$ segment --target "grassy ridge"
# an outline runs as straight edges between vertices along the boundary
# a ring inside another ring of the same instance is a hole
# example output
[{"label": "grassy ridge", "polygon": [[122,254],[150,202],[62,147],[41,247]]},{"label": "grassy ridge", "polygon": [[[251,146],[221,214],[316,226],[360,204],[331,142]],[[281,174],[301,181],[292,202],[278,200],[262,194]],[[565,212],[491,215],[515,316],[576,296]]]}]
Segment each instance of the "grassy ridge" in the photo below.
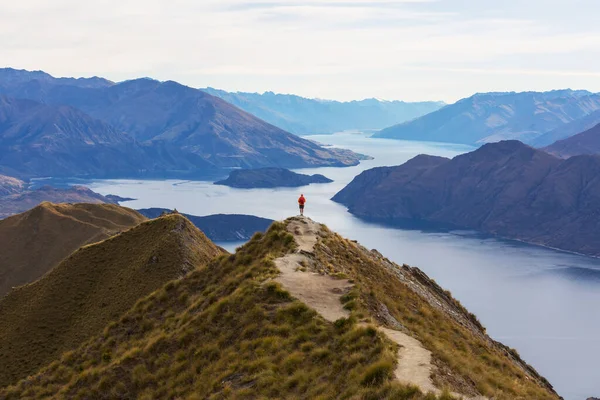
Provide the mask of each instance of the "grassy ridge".
[{"label": "grassy ridge", "polygon": [[172,398],[183,399],[299,398],[312,399],[344,398],[361,399],[427,399],[414,388],[402,386],[392,381],[396,348],[375,329],[368,326],[356,326],[352,320],[341,320],[333,324],[324,320],[269,279],[277,275],[274,259],[294,249],[295,242],[282,223],[275,223],[265,235],[257,234],[234,255],[224,255],[180,280],[173,281],[140,301],[118,321],[107,326],[102,334],[94,337],[78,349],[67,353],[34,376],[0,392],[0,397],[8,399],[40,399],[49,397],[83,399],[137,398],[142,399]]},{"label": "grassy ridge", "polygon": [[[0,301],[0,387],[18,381],[60,357],[64,351],[75,348],[102,330],[111,320],[115,320],[135,304],[137,300],[151,293],[169,281],[184,275],[198,266],[223,253],[185,218],[179,215],[170,215],[165,217],[143,223],[128,231],[99,243],[80,248],[41,279],[31,284],[15,289]],[[103,217],[97,215],[89,219],[99,224]]]},{"label": "grassy ridge", "polygon": [[372,252],[325,229],[322,237],[315,249],[315,267],[323,273],[348,277],[356,282],[356,288],[342,299],[358,318],[368,314],[383,324],[391,325],[398,323],[414,335],[433,355],[437,370],[433,378],[437,386],[470,395],[482,394],[495,399],[558,399],[549,384],[532,369],[520,360],[517,353],[491,340],[474,316],[467,311],[454,299],[418,270],[393,264],[376,253]]},{"label": "grassy ridge", "polygon": [[134,210],[108,204],[59,204],[43,203],[27,212],[0,220],[0,298],[9,292],[12,287],[27,284],[38,279],[62,260],[81,246],[103,240],[118,232],[126,230],[142,222],[146,219]]}]

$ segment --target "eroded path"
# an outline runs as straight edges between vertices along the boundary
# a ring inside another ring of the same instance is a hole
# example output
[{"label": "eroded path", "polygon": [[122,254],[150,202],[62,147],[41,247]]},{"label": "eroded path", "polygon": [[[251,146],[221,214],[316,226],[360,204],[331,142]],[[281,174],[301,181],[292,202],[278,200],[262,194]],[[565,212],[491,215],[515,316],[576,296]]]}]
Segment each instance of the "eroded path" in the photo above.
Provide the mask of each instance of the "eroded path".
[{"label": "eroded path", "polygon": [[[291,220],[287,228],[289,232],[293,234],[298,245],[298,252],[274,260],[281,273],[276,280],[295,297],[316,311],[327,320],[332,322],[343,317],[349,317],[350,313],[344,309],[339,297],[351,288],[352,284],[347,280],[335,279],[329,276],[311,272],[302,272],[310,261],[308,255],[314,252],[314,247],[318,240],[318,234],[321,229],[321,225],[306,217],[298,217]],[[398,354],[398,365],[395,371],[395,378],[402,383],[418,386],[424,393],[432,392],[437,394],[441,393],[434,385],[430,377],[432,372],[431,353],[421,345],[419,341],[402,332],[380,326],[378,328],[391,340],[400,346]]]}]

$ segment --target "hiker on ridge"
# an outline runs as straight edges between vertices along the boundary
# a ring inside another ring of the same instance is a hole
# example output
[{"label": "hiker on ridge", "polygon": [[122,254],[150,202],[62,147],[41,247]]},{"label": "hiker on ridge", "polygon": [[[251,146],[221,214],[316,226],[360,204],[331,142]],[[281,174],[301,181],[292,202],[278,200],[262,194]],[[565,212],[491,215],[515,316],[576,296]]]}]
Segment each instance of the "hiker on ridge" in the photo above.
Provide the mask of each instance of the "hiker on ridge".
[{"label": "hiker on ridge", "polygon": [[306,202],[306,200],[303,194],[301,194],[299,199],[298,200],[299,207],[300,211],[300,215],[303,216],[304,208],[304,206]]}]

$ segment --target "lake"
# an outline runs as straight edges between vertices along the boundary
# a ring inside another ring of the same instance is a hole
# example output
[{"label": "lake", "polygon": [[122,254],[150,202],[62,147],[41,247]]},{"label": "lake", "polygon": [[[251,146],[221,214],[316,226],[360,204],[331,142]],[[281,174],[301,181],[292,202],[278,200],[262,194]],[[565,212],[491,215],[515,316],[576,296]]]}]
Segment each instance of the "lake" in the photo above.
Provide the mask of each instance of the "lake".
[{"label": "lake", "polygon": [[[376,158],[349,168],[323,168],[297,170],[303,173],[319,173],[333,179],[334,183],[313,185],[301,188],[243,190],[214,185],[210,182],[171,180],[162,181],[108,180],[88,182],[88,186],[97,192],[139,199],[123,205],[134,208],[164,207],[199,216],[220,213],[243,213],[280,220],[297,214],[296,200],[301,192],[307,197],[306,215],[329,226],[333,230],[370,248],[375,248],[393,261],[419,267],[449,291],[479,318],[492,337],[518,350],[520,354],[554,385],[557,391],[568,400],[580,400],[600,393],[600,260],[505,240],[496,239],[468,231],[431,231],[393,228],[362,221],[349,214],[343,206],[329,200],[361,171],[377,166],[398,165],[421,153],[451,157],[473,149],[466,146],[373,139],[361,134],[337,134],[309,137],[322,143],[350,149]],[[220,243],[231,250],[242,243]]]}]

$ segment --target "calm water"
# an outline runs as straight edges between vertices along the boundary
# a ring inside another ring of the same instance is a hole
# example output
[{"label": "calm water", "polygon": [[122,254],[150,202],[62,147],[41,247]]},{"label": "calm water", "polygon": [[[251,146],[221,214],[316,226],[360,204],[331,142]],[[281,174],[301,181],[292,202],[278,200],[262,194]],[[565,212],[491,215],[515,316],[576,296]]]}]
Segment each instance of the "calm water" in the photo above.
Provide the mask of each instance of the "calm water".
[{"label": "calm water", "polygon": [[[362,221],[349,214],[344,207],[328,200],[361,171],[376,166],[401,164],[417,154],[424,153],[450,157],[472,149],[464,146],[371,139],[361,135],[339,134],[331,136],[311,136],[315,140],[374,156],[375,160],[363,162],[360,166],[342,169],[336,168],[304,169],[302,173],[321,173],[336,181],[330,184],[313,185],[299,189],[274,189],[242,190],[213,185],[209,182],[175,181],[135,181],[131,180],[93,181],[88,186],[103,194],[112,194],[139,199],[125,204],[131,208],[165,207],[196,215],[220,213],[246,213],[274,219],[283,219],[297,213],[296,200],[301,191],[307,198],[306,214],[345,236],[357,240],[369,248],[375,248],[395,262],[418,266],[457,297],[468,309],[476,314],[494,338],[514,348],[543,375],[547,377],[561,395],[570,400],[581,400],[600,392],[600,260],[560,252],[510,241],[497,240],[470,232],[430,232],[390,228]],[[242,243],[228,243],[226,247],[231,250]]]}]

